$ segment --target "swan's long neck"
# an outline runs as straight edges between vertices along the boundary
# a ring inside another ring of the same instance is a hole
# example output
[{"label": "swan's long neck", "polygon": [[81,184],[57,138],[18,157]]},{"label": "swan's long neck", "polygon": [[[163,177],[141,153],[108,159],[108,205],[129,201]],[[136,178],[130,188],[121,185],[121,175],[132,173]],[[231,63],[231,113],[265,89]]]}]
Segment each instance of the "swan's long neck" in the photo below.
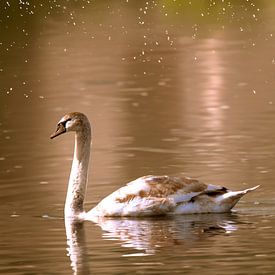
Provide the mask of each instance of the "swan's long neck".
[{"label": "swan's long neck", "polygon": [[75,217],[84,212],[83,206],[85,197],[87,181],[91,142],[91,129],[89,123],[83,127],[82,131],[76,132],[75,137],[75,143],[74,154],[70,176],[65,206],[65,216],[70,217]]}]

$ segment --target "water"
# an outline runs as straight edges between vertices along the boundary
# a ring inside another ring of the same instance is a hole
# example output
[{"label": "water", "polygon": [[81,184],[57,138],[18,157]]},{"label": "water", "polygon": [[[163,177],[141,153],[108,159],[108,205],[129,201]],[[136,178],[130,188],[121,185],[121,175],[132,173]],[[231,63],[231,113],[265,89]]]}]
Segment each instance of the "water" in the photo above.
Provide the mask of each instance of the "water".
[{"label": "water", "polygon": [[[0,46],[1,51],[0,68],[0,195],[1,199],[0,244],[0,274],[168,274],[173,273],[200,274],[274,274],[275,268],[274,238],[275,182],[274,166],[275,138],[274,49],[274,19],[275,7],[272,1],[220,2],[198,1],[91,1],[29,2],[1,1]],[[63,208],[73,149],[73,135],[66,135],[52,141],[49,138],[61,116],[68,111],[80,111],[86,113],[93,123],[93,149],[86,206],[89,210],[97,201],[125,183],[142,175],[155,174],[189,175],[204,181],[239,189],[261,184],[261,188],[243,198],[232,213],[221,215],[194,215],[169,218],[133,219],[110,219],[76,225],[64,224]]]}]

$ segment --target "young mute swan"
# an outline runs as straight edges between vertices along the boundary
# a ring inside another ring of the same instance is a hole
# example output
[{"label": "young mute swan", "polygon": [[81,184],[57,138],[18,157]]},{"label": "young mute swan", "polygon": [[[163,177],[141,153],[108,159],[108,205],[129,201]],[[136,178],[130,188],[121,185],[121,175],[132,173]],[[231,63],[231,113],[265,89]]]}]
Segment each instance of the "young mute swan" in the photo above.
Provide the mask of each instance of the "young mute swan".
[{"label": "young mute swan", "polygon": [[68,217],[92,220],[96,217],[111,216],[149,216],[171,214],[217,213],[229,212],[242,196],[251,191],[255,190],[258,186],[241,191],[232,191],[224,187],[204,183],[192,178],[186,177],[156,176],[145,176],[137,179],[120,188],[99,202],[100,203],[88,212],[85,212],[83,206],[85,197],[91,144],[91,127],[88,119],[84,114],[77,112],[69,113],[62,117],[58,123],[56,132],[52,134],[51,139],[68,132],[75,132],[75,143],[74,154],[69,181],[65,207],[65,216]]}]

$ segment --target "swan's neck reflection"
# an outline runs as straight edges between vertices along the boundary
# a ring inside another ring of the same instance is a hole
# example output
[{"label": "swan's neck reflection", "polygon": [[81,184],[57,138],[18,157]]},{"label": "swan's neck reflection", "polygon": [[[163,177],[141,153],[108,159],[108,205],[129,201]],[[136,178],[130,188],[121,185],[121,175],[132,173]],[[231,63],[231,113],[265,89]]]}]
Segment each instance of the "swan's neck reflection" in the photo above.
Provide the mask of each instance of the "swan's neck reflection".
[{"label": "swan's neck reflection", "polygon": [[85,238],[84,223],[82,222],[67,218],[65,220],[65,224],[68,248],[67,249],[69,258],[70,256],[71,265],[72,269],[75,275],[83,274],[87,275],[90,274],[89,269],[87,257],[86,241]]}]

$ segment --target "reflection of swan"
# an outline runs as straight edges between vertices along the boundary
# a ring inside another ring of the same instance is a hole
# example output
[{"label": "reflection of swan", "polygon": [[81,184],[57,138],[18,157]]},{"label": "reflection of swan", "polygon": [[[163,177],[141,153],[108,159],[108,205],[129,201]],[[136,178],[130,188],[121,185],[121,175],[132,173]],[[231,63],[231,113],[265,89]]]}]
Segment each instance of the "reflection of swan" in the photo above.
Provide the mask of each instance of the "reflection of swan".
[{"label": "reflection of swan", "polygon": [[[93,217],[92,221],[98,225],[103,231],[103,238],[112,241],[118,241],[120,246],[127,249],[123,255],[124,257],[135,256],[142,256],[153,255],[161,251],[171,247],[180,246],[185,249],[190,249],[209,241],[213,242],[215,240],[211,237],[227,234],[238,229],[238,216],[231,213],[225,213],[223,214],[210,214],[177,216],[173,215],[164,217],[128,218]],[[68,254],[70,258],[72,269],[75,275],[89,275],[89,260],[84,231],[85,222],[65,217],[65,223],[68,248]]]},{"label": "reflection of swan", "polygon": [[148,216],[168,214],[215,213],[228,212],[238,201],[243,195],[257,188],[257,187],[252,188],[241,191],[231,191],[224,187],[212,185],[207,185],[194,179],[183,177],[153,176],[147,176],[139,178],[114,192],[105,198],[95,207],[87,213],[84,212],[83,206],[86,188],[91,139],[91,129],[89,121],[84,114],[75,112],[67,114],[59,121],[56,132],[50,137],[53,138],[63,133],[71,131],[75,132],[75,148],[66,201],[65,208],[65,216],[70,217],[78,217],[82,219],[92,219],[93,216]]},{"label": "reflection of swan", "polygon": [[65,218],[65,224],[67,240],[68,249],[68,254],[70,258],[71,262],[71,266],[75,275],[82,275],[80,274],[86,275],[90,274],[89,269],[88,262],[86,258],[87,255],[86,250],[86,244],[85,237],[84,226],[83,222],[80,222],[73,219],[67,218]]},{"label": "reflection of swan", "polygon": [[229,233],[238,229],[235,215],[230,213],[224,214],[212,214],[194,215],[176,216],[172,216],[149,218],[144,219],[140,218],[116,218],[94,217],[93,221],[97,223],[105,233],[103,233],[103,238],[110,240],[116,240],[120,241],[122,247],[133,248],[139,251],[138,253],[128,254],[123,256],[134,256],[155,254],[158,250],[177,245],[184,245],[185,248],[192,247],[198,242],[200,243],[205,240],[214,235]]}]

